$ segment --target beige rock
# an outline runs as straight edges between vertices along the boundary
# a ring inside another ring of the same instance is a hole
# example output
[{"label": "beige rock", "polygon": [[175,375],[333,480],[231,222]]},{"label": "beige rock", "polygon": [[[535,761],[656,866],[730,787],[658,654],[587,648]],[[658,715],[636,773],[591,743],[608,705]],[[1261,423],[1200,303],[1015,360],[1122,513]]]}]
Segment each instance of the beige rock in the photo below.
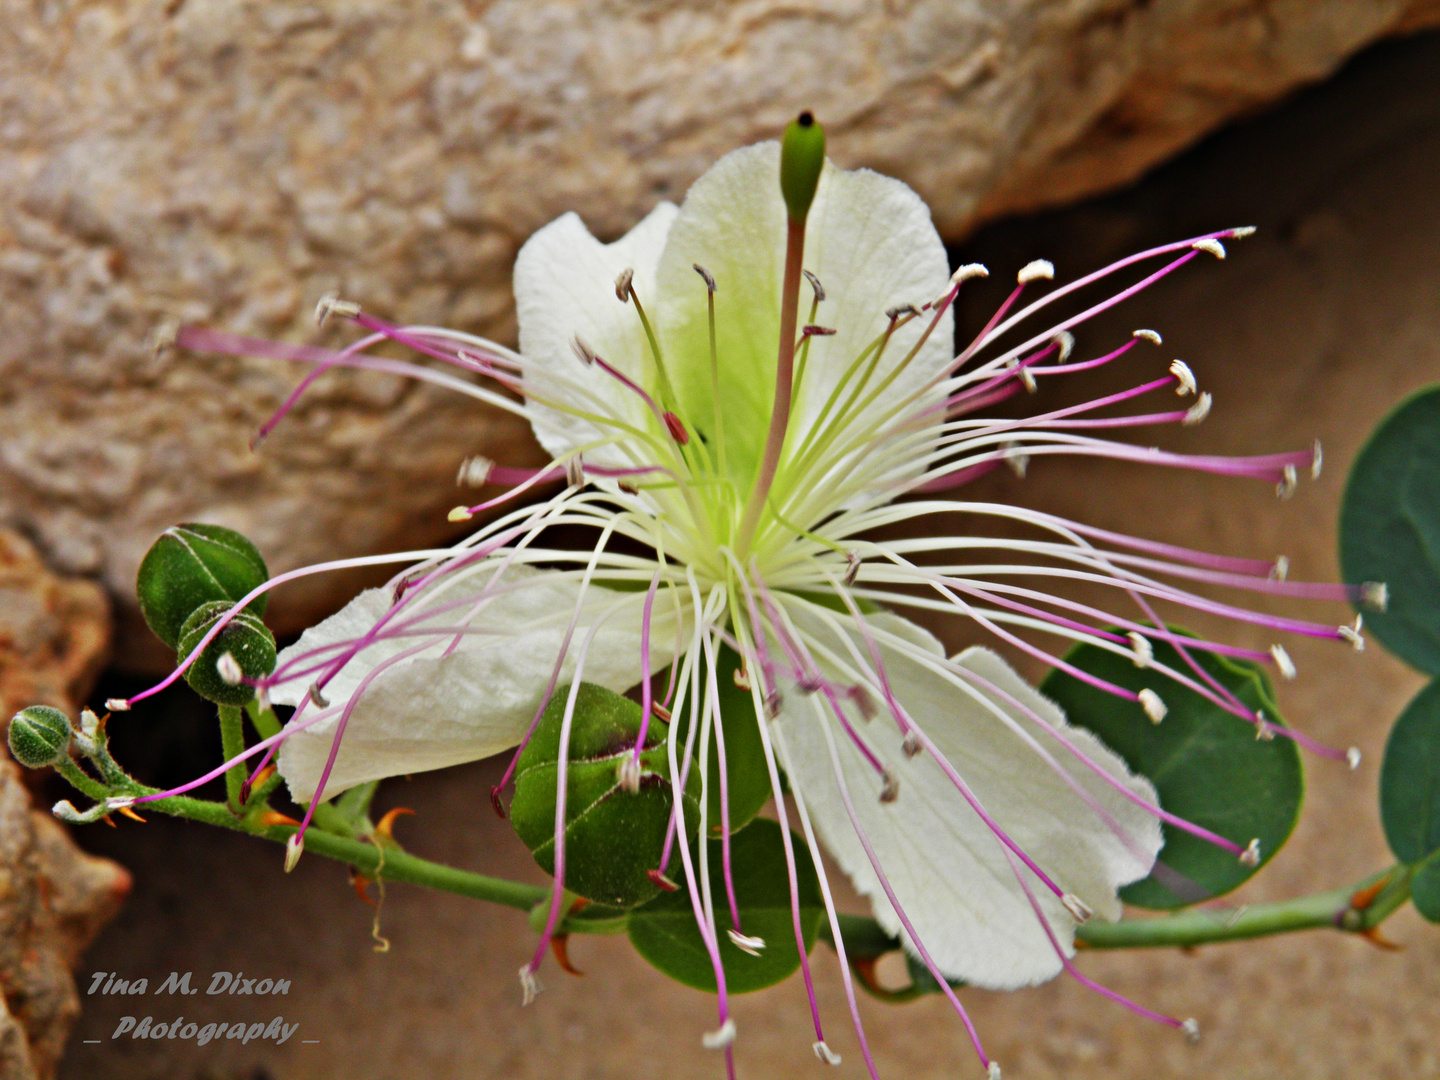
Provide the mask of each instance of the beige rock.
[{"label": "beige rock", "polygon": [[[600,234],[619,234],[661,198],[674,198],[724,150],[773,134],[802,105],[826,120],[837,160],[902,176],[930,202],[943,233],[958,238],[980,218],[1051,203],[1123,182],[1232,115],[1321,76],[1373,38],[1440,19],[1434,0],[1229,0],[1155,4],[1089,0],[957,4],[952,0],[798,0],[794,2],[499,0],[495,3],[184,0],[42,4],[5,0],[0,5],[0,416],[0,515],[38,536],[50,561],[129,594],[140,556],[160,529],[189,518],[230,524],[252,536],[278,570],[329,557],[420,545],[445,535],[449,476],[477,450],[512,460],[536,453],[521,426],[433,391],[378,377],[327,376],[257,457],[246,444],[298,376],[282,363],[154,352],[157,329],[178,319],[294,341],[318,337],[307,321],[315,298],[334,289],[386,316],[511,335],[510,262],[526,235],[563,211],[578,209]],[[276,607],[282,623],[306,622],[353,587],[318,582]],[[124,632],[120,654],[133,660],[145,634]]]},{"label": "beige rock", "polygon": [[44,1080],[52,1076],[79,1008],[78,992],[70,969],[101,927],[113,917],[130,888],[130,875],[117,864],[82,853],[49,814],[33,811],[17,767],[7,759],[0,759],[0,983],[5,990],[0,1008],[0,1075],[9,1080]]}]

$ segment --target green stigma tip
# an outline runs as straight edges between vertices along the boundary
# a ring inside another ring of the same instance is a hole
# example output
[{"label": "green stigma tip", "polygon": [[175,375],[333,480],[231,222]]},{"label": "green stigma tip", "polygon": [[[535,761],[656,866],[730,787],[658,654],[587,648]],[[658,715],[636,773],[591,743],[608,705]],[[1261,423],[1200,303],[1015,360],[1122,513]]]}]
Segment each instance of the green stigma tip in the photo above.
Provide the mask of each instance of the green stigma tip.
[{"label": "green stigma tip", "polygon": [[825,137],[822,127],[807,110],[788,125],[782,138],[780,173],[780,184],[790,220],[797,222],[804,221],[814,197],[825,159]]}]

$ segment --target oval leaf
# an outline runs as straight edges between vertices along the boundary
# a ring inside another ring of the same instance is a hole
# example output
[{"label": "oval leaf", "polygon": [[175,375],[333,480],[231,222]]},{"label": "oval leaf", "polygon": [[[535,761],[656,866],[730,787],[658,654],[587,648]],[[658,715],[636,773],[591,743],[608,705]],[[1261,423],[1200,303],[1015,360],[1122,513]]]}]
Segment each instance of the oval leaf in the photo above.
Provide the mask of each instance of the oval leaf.
[{"label": "oval leaf", "polygon": [[[1152,723],[1138,703],[1119,698],[1060,671],[1053,671],[1040,688],[1061,706],[1070,722],[1093,731],[1134,770],[1154,783],[1162,808],[1244,846],[1258,838],[1262,864],[1275,854],[1289,836],[1298,817],[1304,784],[1298,752],[1291,739],[1257,740],[1255,726],[1150,668],[1137,668],[1130,658],[1091,645],[1080,645],[1066,659],[1084,671],[1131,690],[1153,689],[1169,709],[1161,723]],[[1120,897],[1129,904],[1152,909],[1173,909],[1228,892],[1247,880],[1258,868],[1243,865],[1234,854],[1167,824],[1160,859],[1152,875],[1121,890]],[[1257,667],[1191,650],[1194,659],[1251,710],[1261,710],[1268,720],[1280,722],[1267,679]],[[1191,670],[1173,646],[1155,640],[1154,661],[1186,674]]]},{"label": "oval leaf", "polygon": [[[799,967],[800,959],[795,940],[788,878],[780,826],[771,820],[757,819],[731,837],[734,884],[743,933],[765,940],[757,957],[741,950],[729,940],[730,911],[723,884],[720,842],[707,843],[710,876],[727,992],[743,993],[761,989],[785,979]],[[680,891],[664,894],[631,912],[628,922],[630,939],[639,954],[663,973],[687,986],[714,993],[717,985],[710,957],[698,930],[690,897],[683,883]],[[813,945],[824,913],[814,865],[804,841],[792,833],[798,877],[802,935],[807,953]],[[670,874],[683,882],[680,869],[672,865]]]},{"label": "oval leaf", "polygon": [[1440,849],[1440,681],[1434,681],[1409,703],[1396,722],[1388,738],[1380,778],[1380,814],[1387,841],[1399,860],[1408,864],[1418,863]]},{"label": "oval leaf", "polygon": [[1429,921],[1440,923],[1440,861],[1431,859],[1417,868],[1410,882],[1412,902],[1419,913]]},{"label": "oval leaf", "polygon": [[1406,401],[1380,425],[1358,457],[1347,482],[1340,518],[1340,556],[1343,575],[1348,582],[1385,582],[1389,598],[1386,612],[1365,612],[1366,625],[1388,649],[1423,672],[1440,676],[1440,388],[1431,388]]}]

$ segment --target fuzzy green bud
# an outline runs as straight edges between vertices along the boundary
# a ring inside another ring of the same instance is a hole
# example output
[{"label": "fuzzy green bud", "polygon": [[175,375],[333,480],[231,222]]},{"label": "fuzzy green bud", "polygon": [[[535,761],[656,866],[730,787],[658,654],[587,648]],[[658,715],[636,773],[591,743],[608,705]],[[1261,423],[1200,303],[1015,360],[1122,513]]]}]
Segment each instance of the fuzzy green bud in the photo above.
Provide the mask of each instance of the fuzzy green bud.
[{"label": "fuzzy green bud", "polygon": [[[564,884],[567,889],[594,902],[630,909],[659,893],[648,872],[657,870],[671,820],[673,801],[664,723],[652,716],[637,768],[633,757],[641,723],[640,705],[603,687],[582,682],[578,690],[568,747]],[[517,833],[545,872],[553,873],[560,738],[569,689],[558,688],[519,760],[510,817]],[[697,828],[701,787],[697,769],[691,769],[684,796],[687,836]]]},{"label": "fuzzy green bud", "polygon": [[[178,647],[182,627],[197,608],[209,602],[224,601],[231,605],[269,578],[268,571],[259,551],[244,535],[220,525],[182,524],[166,530],[151,547],[141,563],[137,579],[137,596],[143,617],[157,636],[171,648]],[[263,594],[248,606],[258,615],[263,615],[267,598]]]},{"label": "fuzzy green bud", "polygon": [[[259,680],[273,671],[276,663],[276,642],[271,632],[252,610],[246,608],[233,618],[185,672],[186,681],[201,696],[220,705],[241,706],[255,697],[255,689],[244,680]],[[232,609],[233,604],[225,601],[214,601],[202,605],[187,619],[179,635],[177,662],[182,662],[217,621]]]},{"label": "fuzzy green bud", "polygon": [[49,706],[37,705],[24,708],[12,718],[8,734],[8,744],[12,755],[18,763],[27,768],[42,768],[57,764],[67,757],[72,734],[71,724],[67,716],[59,710]]},{"label": "fuzzy green bud", "polygon": [[822,128],[807,110],[788,125],[782,138],[780,168],[780,183],[789,218],[793,222],[804,222],[813,201],[825,160],[825,136]]}]

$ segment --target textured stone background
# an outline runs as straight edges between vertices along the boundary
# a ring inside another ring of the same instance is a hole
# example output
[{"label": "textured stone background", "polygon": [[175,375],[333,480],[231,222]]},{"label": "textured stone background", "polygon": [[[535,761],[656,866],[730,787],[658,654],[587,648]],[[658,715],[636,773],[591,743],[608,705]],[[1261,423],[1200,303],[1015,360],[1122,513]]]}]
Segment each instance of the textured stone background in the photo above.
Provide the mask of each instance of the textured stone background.
[{"label": "textured stone background", "polygon": [[[977,234],[956,257],[987,261],[997,275],[981,298],[999,302],[1008,274],[1034,256],[1052,257],[1062,275],[1078,274],[1151,241],[1245,221],[1262,227],[1222,265],[1204,260],[1081,338],[1099,345],[1137,325],[1156,326],[1217,398],[1207,424],[1163,436],[1166,445],[1245,454],[1326,439],[1328,473],[1282,505],[1262,486],[1092,463],[1036,465],[1023,483],[996,474],[976,496],[1018,499],[1107,526],[1239,554],[1292,556],[1295,577],[1334,578],[1334,513],[1346,470],[1365,434],[1403,393],[1440,378],[1440,203],[1440,36],[1384,45],[1325,86],[1202,146],[1132,190],[1074,210],[996,225]],[[158,978],[175,969],[292,978],[293,994],[264,1008],[246,999],[192,998],[183,1011],[195,1019],[258,1019],[279,1012],[304,1025],[291,1044],[277,1048],[108,1042],[118,1016],[139,1011],[139,999],[89,998],[61,1075],[70,1080],[311,1080],[422,1075],[497,1078],[716,1078],[719,1063],[698,1045],[714,1018],[708,999],[673,989],[614,940],[576,941],[572,957],[588,973],[578,981],[547,967],[545,995],[522,1011],[515,975],[532,941],[518,915],[415,889],[392,888],[381,920],[392,950],[371,951],[370,910],[353,899],[341,869],[310,857],[286,878],[277,849],[161,819],[85,832],[86,843],[129,864],[138,879],[133,901],[81,967]],[[1018,995],[964,994],[1008,1080],[1411,1080],[1440,1076],[1440,934],[1407,912],[1386,927],[1405,951],[1385,954],[1358,940],[1320,933],[1198,951],[1084,957],[1085,971],[1161,1010],[1198,1017],[1207,1035],[1197,1047],[1131,1016],[1064,979]],[[1373,809],[1379,757],[1387,725],[1420,681],[1374,646],[1360,655],[1320,643],[1290,645],[1302,678],[1281,688],[1286,715],[1319,738],[1366,752],[1358,773],[1312,760],[1308,801],[1297,837],[1242,898],[1271,898],[1334,887],[1385,863]],[[397,831],[419,853],[498,873],[526,874],[528,858],[484,804],[494,769],[484,764],[387,784],[381,803],[416,808]],[[832,957],[816,950],[822,1006],[844,1066],[829,1074],[813,1060],[803,992],[796,979],[738,1004],[742,1076],[864,1076],[844,1015]],[[980,1076],[957,1023],[941,1001],[897,1008],[866,1001],[864,1011],[884,1076],[919,1079]],[[182,742],[197,735],[131,714],[129,760],[148,775],[194,775]],[[1107,377],[1132,383],[1153,370],[1140,363]],[[172,1012],[166,999],[144,999],[147,1011]],[[1075,392],[1112,388],[1097,378]],[[955,644],[964,628],[941,627]]]},{"label": "textured stone background", "polygon": [[[247,442],[299,375],[280,363],[152,351],[159,326],[179,320],[294,341],[317,338],[308,317],[318,296],[335,289],[387,316],[511,336],[510,261],[526,235],[565,210],[578,210],[599,233],[615,236],[733,147],[771,136],[801,107],[813,107],[828,125],[838,161],[902,176],[923,194],[949,238],[1005,211],[1053,204],[1124,182],[1226,119],[1324,75],[1369,40],[1440,19],[1436,0],[1008,0],[743,0],[417,2],[236,0],[0,0],[0,519],[31,535],[57,569],[99,577],[125,604],[141,554],[162,528],[192,518],[235,525],[253,538],[279,571],[332,556],[419,546],[443,534],[455,465],[480,449],[511,458],[535,453],[516,425],[426,389],[383,378],[331,375],[256,456]],[[313,580],[276,609],[295,628],[354,590],[351,581]],[[149,637],[121,623],[119,659],[137,665]]]}]

